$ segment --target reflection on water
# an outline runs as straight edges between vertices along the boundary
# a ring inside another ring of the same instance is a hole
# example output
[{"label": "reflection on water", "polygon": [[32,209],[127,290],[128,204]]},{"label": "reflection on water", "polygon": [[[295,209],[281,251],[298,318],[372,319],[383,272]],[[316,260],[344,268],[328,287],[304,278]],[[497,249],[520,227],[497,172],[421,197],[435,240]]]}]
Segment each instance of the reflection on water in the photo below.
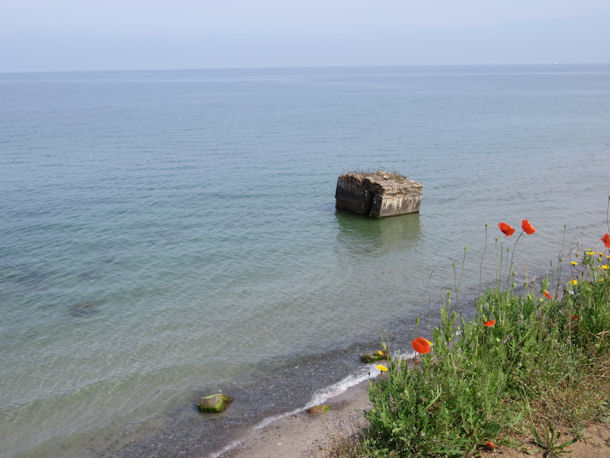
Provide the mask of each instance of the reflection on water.
[{"label": "reflection on water", "polygon": [[418,244],[422,233],[419,213],[377,219],[371,218],[350,212],[337,210],[335,214],[339,229],[337,239],[341,246],[346,248],[348,252],[354,255],[381,254],[405,250]]}]

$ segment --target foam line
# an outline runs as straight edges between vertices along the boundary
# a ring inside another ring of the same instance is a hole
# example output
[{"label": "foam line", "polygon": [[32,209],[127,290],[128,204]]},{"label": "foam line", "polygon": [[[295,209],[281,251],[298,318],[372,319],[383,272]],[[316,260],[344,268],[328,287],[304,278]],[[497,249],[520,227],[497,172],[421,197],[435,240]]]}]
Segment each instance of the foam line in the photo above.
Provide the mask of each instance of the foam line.
[{"label": "foam line", "polygon": [[[270,424],[281,419],[303,412],[311,407],[322,404],[327,400],[335,397],[343,393],[353,386],[355,386],[368,379],[377,377],[381,372],[376,368],[376,363],[371,363],[364,366],[357,371],[347,376],[338,382],[318,390],[313,395],[309,402],[303,406],[280,414],[267,417],[255,425],[251,430],[256,430],[265,428]],[[209,458],[217,458],[235,448],[245,441],[245,437],[228,444],[220,450],[209,455]],[[407,359],[412,359],[416,356],[416,352],[410,352],[406,354],[399,354],[393,355],[394,358]]]},{"label": "foam line", "polygon": [[[271,416],[264,419],[255,425],[252,429],[256,430],[264,428],[270,424],[281,419],[303,412],[309,408],[323,403],[330,398],[335,397],[343,393],[352,387],[370,378],[376,377],[381,373],[374,364],[370,364],[363,367],[355,373],[350,374],[336,383],[316,391],[312,396],[311,400],[303,406],[281,414]],[[210,458],[217,458],[240,445],[246,439],[244,438],[233,441],[218,451],[209,455]]]}]

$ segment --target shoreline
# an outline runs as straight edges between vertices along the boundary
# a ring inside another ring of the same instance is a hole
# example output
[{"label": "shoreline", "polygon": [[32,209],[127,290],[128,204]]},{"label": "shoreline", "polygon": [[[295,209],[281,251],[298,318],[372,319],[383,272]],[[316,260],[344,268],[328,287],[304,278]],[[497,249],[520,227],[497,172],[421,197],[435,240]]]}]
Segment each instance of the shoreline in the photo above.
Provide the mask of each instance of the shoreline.
[{"label": "shoreline", "polygon": [[[317,390],[307,403],[295,409],[267,417],[243,431],[237,436],[222,447],[204,456],[211,458],[222,458],[238,456],[248,457],[253,456],[265,457],[270,456],[282,457],[299,455],[306,452],[308,456],[325,456],[322,452],[330,443],[332,437],[341,438],[349,437],[366,427],[368,423],[361,413],[370,407],[368,392],[369,383],[377,379],[381,374],[376,365],[380,363],[387,364],[387,360],[371,363],[362,363],[360,368],[335,383]],[[393,357],[413,361],[416,352],[403,353],[398,352]],[[309,408],[324,405],[330,409],[322,413],[308,413]]]},{"label": "shoreline", "polygon": [[[314,396],[311,402],[299,409],[266,419],[248,430],[242,437],[209,456],[225,458],[231,457],[242,458],[327,457],[336,452],[370,425],[369,421],[364,417],[364,412],[371,409],[373,405],[369,399],[369,386],[381,375],[373,363],[365,365],[365,369],[371,369],[367,377],[350,386],[344,385],[340,392],[330,393],[328,397]],[[524,433],[525,429],[520,433],[514,431],[510,432],[496,445],[486,441],[488,448],[477,448],[483,455],[499,453],[508,457],[547,456],[549,450],[560,450],[578,458],[605,456],[610,452],[610,424],[601,417],[590,415],[581,419],[581,423],[576,428],[570,422],[558,424],[556,442],[563,433],[563,445],[553,441],[553,433],[551,428],[550,442],[541,442]],[[409,366],[414,357],[399,354],[398,357]],[[306,408],[322,404],[330,410],[321,409],[312,413]],[[507,438],[519,445],[506,443]],[[496,320],[492,320],[490,327],[494,327]],[[345,379],[335,385],[341,386]],[[553,427],[550,419],[548,429]]]},{"label": "shoreline", "polygon": [[[338,440],[347,439],[363,431],[369,424],[362,412],[372,407],[368,395],[369,382],[379,377],[373,376],[368,379],[327,400],[331,409],[321,415],[311,414],[304,410],[297,412],[289,412],[282,416],[274,417],[264,425],[251,427],[242,438],[238,439],[219,451],[207,456],[223,458],[288,458],[293,457],[326,458]],[[574,458],[592,458],[610,453],[610,424],[594,421],[587,424],[583,430],[586,441],[580,440],[566,448]],[[525,458],[529,456],[544,457],[543,450],[521,450],[504,445],[497,451],[483,451],[485,455],[493,455],[498,452],[508,458]],[[564,431],[567,435],[566,440],[572,436],[568,431]]]},{"label": "shoreline", "polygon": [[[278,457],[304,456],[324,457],[335,438],[347,438],[357,433],[367,426],[368,422],[363,416],[363,411],[371,407],[368,394],[369,382],[379,375],[378,371],[339,392],[318,403],[311,402],[299,409],[266,419],[249,429],[246,434],[208,456],[221,458],[238,457]],[[322,403],[329,406],[329,410],[320,414],[307,413],[308,408]]]}]

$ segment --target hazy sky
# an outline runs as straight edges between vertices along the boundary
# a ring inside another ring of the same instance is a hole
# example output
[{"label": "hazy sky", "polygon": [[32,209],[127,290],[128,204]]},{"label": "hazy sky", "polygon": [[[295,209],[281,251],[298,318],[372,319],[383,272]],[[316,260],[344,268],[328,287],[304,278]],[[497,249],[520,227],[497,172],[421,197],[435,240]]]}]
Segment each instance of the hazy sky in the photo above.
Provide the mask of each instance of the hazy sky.
[{"label": "hazy sky", "polygon": [[610,0],[310,0],[304,1],[268,0],[0,0],[0,72],[74,70],[300,66],[534,63],[571,63],[610,62]]}]

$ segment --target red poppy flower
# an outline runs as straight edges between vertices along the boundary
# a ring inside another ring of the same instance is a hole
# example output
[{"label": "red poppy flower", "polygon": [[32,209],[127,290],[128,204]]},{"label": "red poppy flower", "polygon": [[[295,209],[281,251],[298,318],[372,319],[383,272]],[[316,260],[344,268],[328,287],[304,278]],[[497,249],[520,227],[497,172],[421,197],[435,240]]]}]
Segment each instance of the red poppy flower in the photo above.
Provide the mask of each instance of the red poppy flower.
[{"label": "red poppy flower", "polygon": [[495,326],[496,322],[496,320],[490,320],[483,323],[483,325],[487,327],[491,327]]},{"label": "red poppy flower", "polygon": [[543,290],[545,291],[543,292],[546,297],[550,299],[553,299],[553,297],[547,290]]},{"label": "red poppy flower", "polygon": [[530,223],[528,219],[522,220],[522,223],[521,223],[523,231],[527,234],[530,235],[537,231],[536,230],[534,226]]},{"label": "red poppy flower", "polygon": [[605,243],[606,248],[610,248],[610,234],[608,233],[606,233],[602,236],[601,241]]},{"label": "red poppy flower", "polygon": [[577,315],[573,315],[571,318],[572,321],[576,320],[580,317]]},{"label": "red poppy flower", "polygon": [[485,445],[491,449],[495,448],[496,446],[495,444],[489,441],[485,440],[484,443]]},{"label": "red poppy flower", "polygon": [[428,341],[422,337],[417,337],[411,342],[412,346],[417,353],[426,354],[428,353],[432,350]]},{"label": "red poppy flower", "polygon": [[507,236],[509,237],[513,235],[515,231],[515,229],[511,226],[504,222],[500,222],[498,225],[499,229]]}]

